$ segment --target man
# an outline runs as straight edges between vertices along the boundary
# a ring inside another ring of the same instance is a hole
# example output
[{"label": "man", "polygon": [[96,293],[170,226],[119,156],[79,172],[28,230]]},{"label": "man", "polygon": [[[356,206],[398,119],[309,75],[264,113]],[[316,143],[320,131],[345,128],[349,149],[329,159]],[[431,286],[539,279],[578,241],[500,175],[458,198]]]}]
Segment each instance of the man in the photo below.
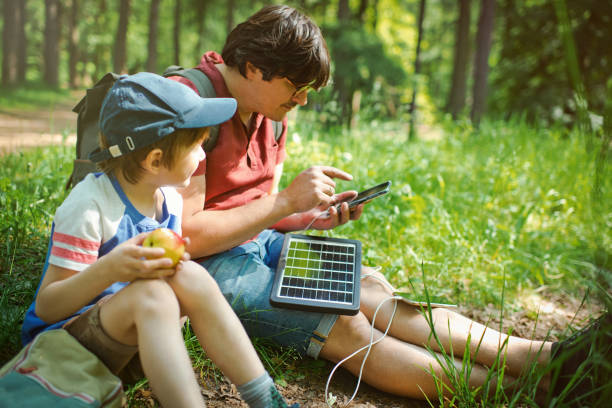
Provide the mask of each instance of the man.
[{"label": "man", "polygon": [[[282,345],[289,345],[314,358],[322,357],[335,363],[370,342],[370,323],[377,306],[393,294],[384,276],[371,268],[365,267],[363,273],[373,275],[362,280],[360,312],[354,316],[340,316],[275,308],[269,305],[270,292],[283,238],[282,232],[301,230],[308,226],[317,229],[331,229],[361,216],[363,204],[350,211],[346,202],[356,195],[355,191],[336,193],[334,179],[351,180],[351,175],[333,167],[316,166],[303,171],[281,192],[278,188],[285,152],[287,113],[298,105],[306,105],[309,90],[327,85],[330,68],[328,51],[320,30],[309,18],[288,6],[272,6],[264,8],[236,27],[229,35],[221,55],[211,52],[205,53],[198,68],[210,78],[218,97],[234,97],[238,103],[237,113],[231,120],[220,126],[218,142],[194,175],[188,188],[182,192],[184,198],[183,229],[191,241],[188,250],[212,275],[251,336],[272,338]],[[439,350],[439,346],[430,336],[430,327],[420,310],[407,304],[400,303],[387,336],[373,348],[363,374],[364,381],[384,391],[415,398],[437,395],[436,385],[430,371],[447,382],[443,369],[424,346]],[[465,351],[469,336],[472,340],[469,348],[476,361],[469,380],[471,387],[485,384],[488,367],[495,363],[501,344],[507,354],[504,382],[511,383],[528,363],[547,365],[551,357],[551,343],[506,336],[447,309],[437,308],[432,311],[434,325],[442,347],[458,356]],[[393,311],[393,302],[387,302],[377,314],[375,339],[381,336]],[[356,375],[360,373],[361,358],[353,358],[344,366]],[[283,121],[283,134],[276,140],[272,121]],[[173,77],[195,89],[194,85],[185,78]],[[338,211],[332,205],[342,203]]]}]

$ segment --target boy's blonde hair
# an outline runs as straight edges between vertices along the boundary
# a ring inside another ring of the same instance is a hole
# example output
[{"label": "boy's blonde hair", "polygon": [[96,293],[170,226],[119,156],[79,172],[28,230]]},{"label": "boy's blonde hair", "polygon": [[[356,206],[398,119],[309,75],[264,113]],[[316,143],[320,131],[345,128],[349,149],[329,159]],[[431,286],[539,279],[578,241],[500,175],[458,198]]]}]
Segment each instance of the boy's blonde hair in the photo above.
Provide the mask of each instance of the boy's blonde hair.
[{"label": "boy's blonde hair", "polygon": [[[202,144],[205,140],[205,133],[208,128],[204,128],[186,129],[178,129],[171,134],[149,145],[125,155],[103,161],[98,164],[99,168],[109,176],[117,171],[121,172],[122,176],[130,183],[135,184],[139,182],[144,171],[140,164],[153,149],[158,148],[163,152],[162,158],[160,164],[171,170],[180,155],[196,143]],[[103,149],[109,148],[109,144],[104,134],[100,131],[100,147]]]}]

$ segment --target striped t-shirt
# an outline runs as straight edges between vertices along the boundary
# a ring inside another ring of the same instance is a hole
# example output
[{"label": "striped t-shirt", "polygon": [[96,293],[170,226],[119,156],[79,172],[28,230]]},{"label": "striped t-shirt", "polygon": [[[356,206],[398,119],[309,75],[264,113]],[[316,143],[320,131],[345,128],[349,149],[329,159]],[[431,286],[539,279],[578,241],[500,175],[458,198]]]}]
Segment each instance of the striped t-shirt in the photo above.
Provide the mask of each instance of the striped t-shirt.
[{"label": "striped t-shirt", "polygon": [[[51,231],[51,236],[41,282],[49,264],[80,272],[123,242],[143,232],[148,232],[160,227],[170,228],[181,235],[180,217],[182,209],[182,199],[175,189],[170,187],[161,188],[164,199],[161,221],[144,216],[132,205],[117,180],[102,173],[88,175],[84,180],[77,184],[56,212]],[[126,286],[129,282],[116,282],[107,288],[84,307],[73,315],[52,324],[47,324],[35,314],[35,301],[27,311],[22,328],[22,341],[25,345],[37,334],[42,331],[60,327],[72,317],[82,313],[104,296],[115,293]]]}]

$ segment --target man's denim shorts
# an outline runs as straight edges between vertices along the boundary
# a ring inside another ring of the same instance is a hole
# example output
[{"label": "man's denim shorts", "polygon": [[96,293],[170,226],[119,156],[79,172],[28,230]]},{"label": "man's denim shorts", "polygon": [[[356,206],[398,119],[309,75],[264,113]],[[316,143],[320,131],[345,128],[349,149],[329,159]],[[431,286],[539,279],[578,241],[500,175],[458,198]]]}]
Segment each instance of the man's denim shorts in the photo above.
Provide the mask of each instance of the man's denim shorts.
[{"label": "man's denim shorts", "polygon": [[300,353],[317,358],[322,347],[338,316],[334,314],[316,313],[273,307],[269,301],[275,274],[285,235],[272,230],[265,230],[254,240],[201,261],[201,265],[205,267],[218,284],[224,295],[240,319],[250,337],[271,339],[282,346],[291,346]]}]

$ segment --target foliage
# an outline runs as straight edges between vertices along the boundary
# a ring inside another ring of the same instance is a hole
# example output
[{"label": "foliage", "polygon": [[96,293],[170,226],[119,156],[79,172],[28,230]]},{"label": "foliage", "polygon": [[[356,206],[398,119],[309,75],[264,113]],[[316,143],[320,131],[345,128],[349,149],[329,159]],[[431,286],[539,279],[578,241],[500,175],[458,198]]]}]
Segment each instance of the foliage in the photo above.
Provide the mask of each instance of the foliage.
[{"label": "foliage", "polygon": [[0,362],[4,362],[18,351],[20,344],[19,336],[21,323],[27,308],[33,299],[42,272],[53,214],[65,196],[64,186],[72,167],[73,148],[63,147],[55,147],[46,149],[39,149],[26,153],[16,153],[0,158],[0,232],[0,284],[2,291],[0,298]]},{"label": "foliage", "polygon": [[363,26],[353,22],[325,25],[322,29],[326,38],[332,59],[332,67],[334,78],[331,85],[318,93],[310,93],[309,98],[311,108],[322,111],[323,115],[320,119],[329,124],[339,124],[344,123],[357,113],[352,110],[352,97],[355,92],[360,92],[363,96],[362,104],[368,107],[360,119],[365,120],[379,116],[388,117],[390,113],[389,106],[395,107],[399,102],[400,93],[396,90],[401,87],[405,81],[406,75],[397,58],[389,55],[385,50],[385,46],[377,35],[367,31]]},{"label": "foliage", "polygon": [[[506,117],[521,114],[531,122],[572,123],[576,110],[572,84],[569,78],[565,51],[553,1],[537,0],[518,2],[499,0],[491,55],[489,112],[492,117]],[[326,30],[333,57],[335,83],[349,82],[350,92],[361,89],[363,96],[362,105],[376,105],[377,118],[403,118],[402,105],[408,103],[412,81],[403,80],[412,73],[416,38],[415,30],[418,1],[381,0],[368,2],[362,20],[357,20],[357,11],[362,2],[350,1],[351,13],[349,27],[342,27],[337,20],[337,1],[296,0],[285,3],[301,8]],[[227,34],[228,2],[216,1],[182,0],[179,62],[173,60],[174,0],[162,0],[160,5],[157,73],[172,63],[194,67],[203,52],[210,49],[220,51]],[[567,2],[570,24],[568,33],[574,38],[589,111],[601,117],[605,97],[605,83],[612,73],[612,53],[606,42],[611,30],[612,6],[608,1],[588,0],[579,2]],[[427,2],[422,49],[422,74],[419,83],[419,112],[429,117],[443,111],[448,101],[458,9],[457,2],[450,0]],[[111,69],[118,16],[118,1],[81,0],[78,24],[78,57],[77,71],[83,85],[90,85]],[[145,69],[149,23],[149,0],[132,0],[127,42],[127,64],[130,74]],[[42,80],[45,14],[40,2],[28,1],[25,32],[27,36],[27,82]],[[346,121],[350,111],[349,100],[338,101],[338,94],[329,89],[314,97],[318,109],[325,111],[330,122]],[[60,44],[60,84],[68,83],[67,24],[62,24],[62,40]],[[262,6],[264,2],[237,1],[234,21],[241,21]],[[480,1],[473,0],[471,30],[473,43]],[[198,32],[197,9],[205,6],[203,32]],[[68,18],[70,9],[68,3],[64,9],[64,21]]]},{"label": "foliage", "polygon": [[[490,107],[501,116],[521,112],[530,120],[549,122],[553,121],[570,122],[574,120],[577,109],[569,69],[565,50],[553,1],[539,1],[521,2],[503,1],[500,12],[502,16],[499,43],[500,50],[499,59],[491,72],[491,76],[494,92]],[[566,1],[571,25],[569,29],[574,39],[578,55],[577,64],[581,72],[590,111],[602,116],[606,95],[606,81],[612,74],[612,52],[607,42],[612,16],[612,3],[603,1]]]}]

